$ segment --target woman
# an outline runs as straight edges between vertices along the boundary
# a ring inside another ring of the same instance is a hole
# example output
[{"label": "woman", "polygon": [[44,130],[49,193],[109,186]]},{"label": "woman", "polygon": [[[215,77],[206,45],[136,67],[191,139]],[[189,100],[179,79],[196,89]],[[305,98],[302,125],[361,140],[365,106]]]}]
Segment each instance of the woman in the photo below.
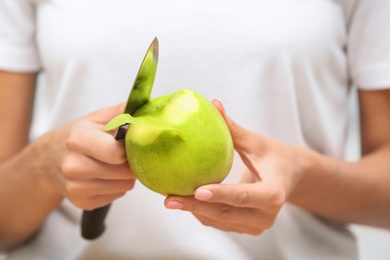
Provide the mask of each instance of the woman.
[{"label": "woman", "polygon": [[[0,215],[0,234],[1,248],[9,250],[9,258],[84,259],[178,258],[183,259],[356,259],[356,242],[346,226],[349,222],[386,228],[390,227],[389,157],[390,153],[390,79],[389,75],[390,54],[388,33],[390,5],[387,1],[297,1],[293,0],[261,1],[165,1],[150,0],[139,2],[119,1],[10,0],[1,2],[0,84],[1,138],[0,199],[3,211]],[[108,133],[102,131],[103,125],[121,112],[131,84],[147,46],[156,34],[160,41],[160,56],[153,97],[183,88],[192,88],[210,99],[220,97],[227,111],[218,100],[212,101],[224,117],[231,132],[238,157],[226,183],[200,186],[193,197],[163,197],[148,190],[138,183],[126,163],[123,146]],[[347,162],[344,155],[348,122],[348,99],[353,84],[359,88],[362,140],[362,158],[356,162]],[[79,234],[81,209],[94,209],[114,201],[107,220],[107,230],[101,238],[92,242],[84,241]]]}]

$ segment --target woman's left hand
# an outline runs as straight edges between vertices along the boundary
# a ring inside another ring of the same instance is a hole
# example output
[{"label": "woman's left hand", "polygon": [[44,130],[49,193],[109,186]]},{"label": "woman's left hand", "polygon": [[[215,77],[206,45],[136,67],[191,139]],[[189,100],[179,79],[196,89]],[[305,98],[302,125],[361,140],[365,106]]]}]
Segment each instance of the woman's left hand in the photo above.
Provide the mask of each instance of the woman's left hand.
[{"label": "woman's left hand", "polygon": [[214,227],[221,230],[257,235],[272,227],[280,210],[291,193],[297,188],[303,172],[301,156],[304,148],[291,145],[267,138],[261,135],[243,128],[226,116],[222,104],[217,100],[213,100],[214,106],[220,111],[228,126],[232,136],[235,149],[247,167],[247,169],[242,176],[239,184],[211,184],[202,186],[197,189],[194,195],[190,197],[168,196],[165,201],[165,206],[170,209],[178,209],[192,212],[204,225]]}]

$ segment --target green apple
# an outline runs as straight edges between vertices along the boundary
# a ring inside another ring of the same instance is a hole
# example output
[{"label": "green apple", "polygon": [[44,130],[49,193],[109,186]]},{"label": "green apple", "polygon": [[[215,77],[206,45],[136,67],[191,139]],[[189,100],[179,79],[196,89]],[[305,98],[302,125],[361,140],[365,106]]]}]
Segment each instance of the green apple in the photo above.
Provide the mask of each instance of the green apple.
[{"label": "green apple", "polygon": [[219,112],[205,97],[191,90],[180,90],[180,91],[153,99],[137,110],[133,117],[128,114],[122,114],[112,120],[106,125],[105,130],[111,130],[130,122],[125,141],[126,154],[130,167],[139,181],[148,188],[156,192],[167,195],[179,195],[184,196],[193,195],[197,187],[206,184],[221,182],[228,174],[232,165],[234,149],[231,136],[226,124]]}]

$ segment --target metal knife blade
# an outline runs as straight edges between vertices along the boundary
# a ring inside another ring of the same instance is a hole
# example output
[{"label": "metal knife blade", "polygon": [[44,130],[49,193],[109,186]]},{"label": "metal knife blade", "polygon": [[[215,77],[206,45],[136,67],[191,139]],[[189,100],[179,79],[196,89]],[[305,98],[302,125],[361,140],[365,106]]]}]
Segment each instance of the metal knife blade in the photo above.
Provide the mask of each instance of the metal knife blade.
[{"label": "metal knife blade", "polygon": [[145,56],[138,72],[134,81],[132,89],[130,92],[124,112],[133,115],[135,111],[149,101],[154,81],[157,68],[158,61],[159,49],[158,39],[154,38]]}]

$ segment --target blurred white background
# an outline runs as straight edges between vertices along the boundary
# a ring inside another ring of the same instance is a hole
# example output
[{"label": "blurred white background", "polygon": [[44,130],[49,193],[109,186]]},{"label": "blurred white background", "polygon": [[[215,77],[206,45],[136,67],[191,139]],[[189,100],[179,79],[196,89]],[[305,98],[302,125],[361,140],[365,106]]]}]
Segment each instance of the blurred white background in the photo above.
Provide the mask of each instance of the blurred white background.
[{"label": "blurred white background", "polygon": [[359,260],[390,260],[390,231],[373,228],[369,227],[361,226],[353,226],[352,229],[356,235],[358,240],[359,250]]}]

